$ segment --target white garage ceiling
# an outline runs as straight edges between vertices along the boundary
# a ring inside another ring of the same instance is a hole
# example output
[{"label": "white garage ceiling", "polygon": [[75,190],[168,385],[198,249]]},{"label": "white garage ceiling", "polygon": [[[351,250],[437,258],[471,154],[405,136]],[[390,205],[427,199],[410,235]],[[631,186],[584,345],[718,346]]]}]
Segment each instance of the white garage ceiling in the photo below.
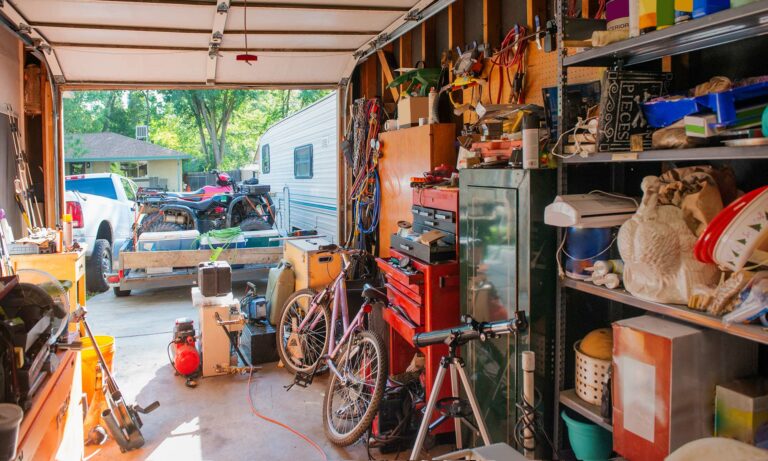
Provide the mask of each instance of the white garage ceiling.
[{"label": "white garage ceiling", "polygon": [[[213,86],[267,87],[334,87],[351,73],[363,52],[370,49],[372,43],[389,41],[405,28],[412,26],[449,4],[452,0],[301,0],[297,1],[269,0],[255,1],[227,0],[5,0],[0,9],[9,26],[27,34],[44,53],[55,80],[70,87],[170,86],[177,87]],[[246,29],[250,53],[258,56],[258,61],[251,65],[235,60],[236,56],[245,52]]]}]

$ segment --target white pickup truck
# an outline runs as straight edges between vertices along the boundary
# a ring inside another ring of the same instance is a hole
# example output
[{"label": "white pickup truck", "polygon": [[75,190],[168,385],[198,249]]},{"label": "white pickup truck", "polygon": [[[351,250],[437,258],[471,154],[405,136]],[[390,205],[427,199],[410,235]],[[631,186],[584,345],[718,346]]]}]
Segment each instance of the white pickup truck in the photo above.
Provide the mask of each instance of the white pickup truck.
[{"label": "white pickup truck", "polygon": [[124,241],[132,237],[132,226],[134,222],[135,204],[137,185],[129,179],[113,173],[88,174],[67,176],[65,185],[66,193],[66,213],[71,214],[73,219],[74,239],[86,248],[87,263],[86,268],[86,283],[88,291],[101,292],[110,289],[105,276],[112,271],[113,248],[119,248]]}]

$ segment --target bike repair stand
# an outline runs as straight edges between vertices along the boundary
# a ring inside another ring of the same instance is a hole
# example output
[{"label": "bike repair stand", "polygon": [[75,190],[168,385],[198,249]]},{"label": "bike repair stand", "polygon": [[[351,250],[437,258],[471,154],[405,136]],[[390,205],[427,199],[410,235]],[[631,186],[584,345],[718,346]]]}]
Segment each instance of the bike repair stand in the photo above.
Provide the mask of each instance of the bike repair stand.
[{"label": "bike repair stand", "polygon": [[[456,355],[457,348],[466,343],[459,331],[454,331],[447,340],[449,347],[449,353],[441,358],[440,367],[437,373],[410,458],[410,460],[418,460],[426,437],[429,431],[436,427],[448,418],[454,419],[454,425],[457,449],[462,449],[461,424],[465,424],[476,433],[479,432],[485,445],[491,444],[487,427],[482,417],[477,399],[471,387],[464,369],[464,360]],[[438,400],[438,396],[447,370],[450,370],[451,386],[451,397]],[[458,373],[468,400],[460,399],[457,378]],[[430,420],[438,405],[442,414],[434,423],[430,425]],[[471,408],[471,412],[477,425],[477,428],[468,420],[467,400]]]}]

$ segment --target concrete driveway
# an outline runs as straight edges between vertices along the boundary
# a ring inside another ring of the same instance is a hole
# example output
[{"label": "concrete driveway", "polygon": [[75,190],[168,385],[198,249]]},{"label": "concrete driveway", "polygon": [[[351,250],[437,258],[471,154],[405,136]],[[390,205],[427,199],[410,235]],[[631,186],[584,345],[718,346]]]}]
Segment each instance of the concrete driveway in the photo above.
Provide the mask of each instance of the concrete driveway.
[{"label": "concrete driveway", "polygon": [[[88,301],[89,320],[94,333],[116,336],[115,377],[128,402],[145,405],[159,399],[161,406],[155,412],[142,417],[144,424],[142,432],[147,442],[142,449],[123,454],[112,440],[100,448],[86,447],[86,456],[93,460],[132,460],[136,459],[197,461],[202,460],[322,460],[321,455],[304,441],[288,431],[254,416],[248,407],[248,376],[229,376],[201,379],[197,388],[188,388],[181,377],[175,377],[166,353],[175,319],[179,317],[192,317],[198,328],[197,313],[191,303],[190,288],[173,288],[133,293],[130,297],[118,298],[109,292],[95,296]],[[257,411],[287,424],[304,433],[321,446],[329,459],[368,459],[364,445],[360,443],[346,449],[335,448],[324,437],[321,417],[321,404],[328,381],[319,378],[309,389],[293,388],[289,393],[282,387],[292,382],[292,376],[272,363],[253,375],[251,390]],[[242,294],[244,287],[238,286],[235,294]],[[376,450],[372,450],[376,458],[382,458]]]}]

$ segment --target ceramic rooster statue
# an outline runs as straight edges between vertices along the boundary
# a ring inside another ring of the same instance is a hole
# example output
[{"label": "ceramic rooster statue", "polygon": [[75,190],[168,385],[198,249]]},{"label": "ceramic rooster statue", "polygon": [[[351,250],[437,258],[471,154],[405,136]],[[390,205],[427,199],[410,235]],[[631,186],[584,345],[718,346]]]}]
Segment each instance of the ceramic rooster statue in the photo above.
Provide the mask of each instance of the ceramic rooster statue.
[{"label": "ceramic rooster statue", "polygon": [[681,304],[686,304],[695,287],[710,289],[717,285],[720,273],[716,265],[700,263],[694,259],[692,250],[697,238],[685,223],[681,208],[671,205],[658,205],[658,197],[660,182],[658,177],[648,176],[642,182],[643,197],[642,202],[634,216],[621,226],[618,236],[618,247],[625,264],[623,279],[625,288],[633,295],[650,301]]}]

